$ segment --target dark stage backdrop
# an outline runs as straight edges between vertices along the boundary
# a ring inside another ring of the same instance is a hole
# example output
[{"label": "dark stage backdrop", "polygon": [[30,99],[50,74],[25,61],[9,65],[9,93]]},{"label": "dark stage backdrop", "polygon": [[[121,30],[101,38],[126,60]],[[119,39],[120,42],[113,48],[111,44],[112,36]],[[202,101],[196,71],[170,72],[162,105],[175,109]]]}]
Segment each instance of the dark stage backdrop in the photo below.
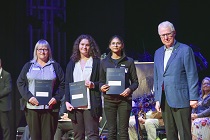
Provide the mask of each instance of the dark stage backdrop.
[{"label": "dark stage backdrop", "polygon": [[[64,70],[71,54],[72,46],[75,39],[81,34],[91,34],[96,40],[102,53],[108,53],[108,41],[111,36],[117,34],[123,37],[126,45],[125,48],[127,54],[137,60],[149,60],[145,57],[149,56],[151,61],[153,61],[153,55],[155,50],[162,45],[159,37],[157,33],[157,27],[160,22],[167,20],[173,22],[177,31],[177,40],[184,43],[193,45],[199,48],[203,56],[210,62],[210,57],[207,50],[210,46],[209,41],[210,26],[209,17],[210,10],[207,1],[177,0],[173,0],[169,1],[165,0],[160,1],[154,0],[118,0],[110,1],[104,0],[100,1],[96,0],[90,0],[86,1],[82,0],[66,0],[66,22],[60,26],[65,26],[62,31],[66,33],[66,48],[58,53],[54,52],[54,58],[60,63],[61,63]],[[11,116],[12,136],[15,137],[16,129],[18,126],[25,125],[23,114],[19,109],[19,103],[20,95],[17,90],[16,83],[17,78],[24,64],[31,59],[32,54],[29,47],[31,43],[35,46],[35,42],[30,42],[28,25],[26,0],[17,1],[15,0],[10,0],[1,5],[0,18],[1,16],[0,29],[0,39],[1,43],[0,50],[0,56],[3,61],[3,68],[12,74],[13,84],[13,92],[12,94],[13,108],[11,112]],[[205,76],[210,76],[209,68],[198,73],[201,79]],[[56,2],[56,0],[41,0],[43,2]],[[57,44],[57,48],[63,48],[63,44]],[[30,0],[35,3],[39,1],[39,0]]]}]

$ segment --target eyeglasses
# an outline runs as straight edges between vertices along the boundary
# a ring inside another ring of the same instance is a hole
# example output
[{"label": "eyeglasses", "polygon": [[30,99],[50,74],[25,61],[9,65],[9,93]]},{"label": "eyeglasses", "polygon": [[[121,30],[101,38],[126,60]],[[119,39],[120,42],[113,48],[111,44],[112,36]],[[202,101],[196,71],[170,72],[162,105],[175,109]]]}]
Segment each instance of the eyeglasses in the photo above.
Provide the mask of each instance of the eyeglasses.
[{"label": "eyeglasses", "polygon": [[206,85],[210,86],[210,83],[202,83],[202,85]]},{"label": "eyeglasses", "polygon": [[173,30],[172,32],[160,35],[161,39],[162,38],[166,37],[164,36],[171,37],[173,36]]},{"label": "eyeglasses", "polygon": [[37,49],[39,53],[44,52],[46,52],[44,53],[48,52],[48,49]]}]

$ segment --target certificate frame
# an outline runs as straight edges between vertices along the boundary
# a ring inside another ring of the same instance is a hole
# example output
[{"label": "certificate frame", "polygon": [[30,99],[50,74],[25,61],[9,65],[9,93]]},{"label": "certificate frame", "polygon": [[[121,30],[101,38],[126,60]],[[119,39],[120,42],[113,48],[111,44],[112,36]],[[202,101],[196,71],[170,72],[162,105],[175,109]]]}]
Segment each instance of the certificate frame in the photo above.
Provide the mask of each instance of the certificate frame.
[{"label": "certificate frame", "polygon": [[108,91],[106,91],[106,94],[121,94],[125,89],[125,70],[127,70],[123,67],[124,68],[107,68],[106,73],[106,83],[110,86]]},{"label": "certificate frame", "polygon": [[48,105],[48,104],[52,97],[53,85],[53,81],[51,80],[35,80],[35,94],[34,94],[39,103],[39,105]]},{"label": "certificate frame", "polygon": [[79,82],[75,82],[69,83],[70,100],[70,102],[72,105],[73,106],[76,108],[83,108],[88,106],[88,102],[87,91],[88,90],[86,86],[85,85],[85,81],[77,81]]}]

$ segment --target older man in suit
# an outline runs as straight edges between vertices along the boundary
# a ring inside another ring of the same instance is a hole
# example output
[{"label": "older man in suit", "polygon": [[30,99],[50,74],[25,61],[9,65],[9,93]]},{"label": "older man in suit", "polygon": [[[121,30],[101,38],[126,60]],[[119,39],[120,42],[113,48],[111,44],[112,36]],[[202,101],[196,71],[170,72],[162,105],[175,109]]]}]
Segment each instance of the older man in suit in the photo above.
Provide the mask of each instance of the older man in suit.
[{"label": "older man in suit", "polygon": [[9,113],[9,112],[11,109],[11,100],[12,82],[11,77],[10,73],[9,73],[2,68],[1,57],[0,60],[0,124],[2,131],[3,136],[3,140],[11,140],[10,133]]},{"label": "older man in suit", "polygon": [[173,24],[167,21],[163,21],[165,22],[160,23],[158,27],[158,32],[160,36],[161,40],[164,45],[156,50],[154,60],[154,87],[155,93],[156,107],[157,111],[162,111],[162,114],[165,126],[166,131],[167,139],[172,140],[178,140],[178,133],[181,140],[191,140],[191,109],[197,107],[197,101],[199,96],[198,91],[198,76],[194,54],[192,50],[188,45],[178,42],[175,38],[176,32]]}]

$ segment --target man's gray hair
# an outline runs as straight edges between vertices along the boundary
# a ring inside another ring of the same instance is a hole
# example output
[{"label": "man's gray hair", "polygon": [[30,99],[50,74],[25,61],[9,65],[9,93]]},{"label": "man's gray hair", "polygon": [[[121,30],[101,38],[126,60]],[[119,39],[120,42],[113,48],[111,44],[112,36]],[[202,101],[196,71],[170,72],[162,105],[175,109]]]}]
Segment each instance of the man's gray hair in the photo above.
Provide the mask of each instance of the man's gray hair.
[{"label": "man's gray hair", "polygon": [[170,22],[168,21],[163,21],[165,22],[161,22],[158,26],[158,33],[160,36],[159,30],[162,28],[170,28],[172,30],[170,31],[175,31],[174,25]]}]

